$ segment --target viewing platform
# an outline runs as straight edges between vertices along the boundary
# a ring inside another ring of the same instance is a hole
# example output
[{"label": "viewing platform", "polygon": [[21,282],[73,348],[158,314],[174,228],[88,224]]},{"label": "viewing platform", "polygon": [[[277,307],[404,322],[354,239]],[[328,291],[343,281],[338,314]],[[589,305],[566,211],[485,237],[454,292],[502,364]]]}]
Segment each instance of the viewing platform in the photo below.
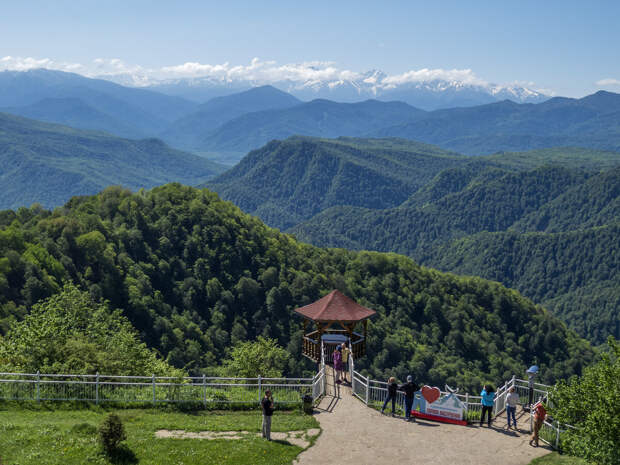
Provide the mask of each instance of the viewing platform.
[{"label": "viewing platform", "polygon": [[[368,319],[377,313],[357,303],[337,290],[334,290],[327,295],[313,303],[295,310],[295,312],[303,317],[304,334],[302,348],[302,355],[317,363],[321,360],[321,341],[325,348],[326,362],[330,362],[332,353],[336,346],[345,343],[350,343],[353,356],[358,359],[366,354],[367,323]],[[356,332],[355,328],[359,323],[363,323],[363,334]]]}]

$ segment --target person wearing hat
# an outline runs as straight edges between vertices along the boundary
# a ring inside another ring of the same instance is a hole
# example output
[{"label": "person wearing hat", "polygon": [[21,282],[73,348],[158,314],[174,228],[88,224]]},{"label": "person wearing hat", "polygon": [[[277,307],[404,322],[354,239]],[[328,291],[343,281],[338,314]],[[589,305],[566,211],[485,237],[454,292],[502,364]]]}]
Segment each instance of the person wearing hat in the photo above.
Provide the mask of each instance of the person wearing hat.
[{"label": "person wearing hat", "polygon": [[406,421],[412,421],[411,413],[415,392],[419,389],[418,385],[413,382],[413,378],[410,374],[407,377],[407,382],[399,387],[399,390],[405,392],[405,417]]}]

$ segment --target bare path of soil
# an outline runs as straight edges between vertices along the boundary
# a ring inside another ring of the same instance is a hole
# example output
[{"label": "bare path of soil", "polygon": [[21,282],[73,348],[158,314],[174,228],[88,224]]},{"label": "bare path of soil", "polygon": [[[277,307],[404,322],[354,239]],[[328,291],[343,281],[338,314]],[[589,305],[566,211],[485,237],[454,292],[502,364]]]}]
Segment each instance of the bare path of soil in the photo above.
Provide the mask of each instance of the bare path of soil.
[{"label": "bare path of soil", "polygon": [[492,428],[473,426],[460,426],[421,420],[407,424],[402,418],[394,418],[367,407],[351,394],[350,388],[334,384],[333,372],[328,371],[327,394],[319,405],[316,417],[322,428],[322,433],[313,446],[300,454],[295,464],[300,465],[334,464],[345,465],[418,464],[431,465],[525,465],[535,458],[548,453],[549,449],[543,447],[535,448],[529,446],[529,415],[521,415],[518,419],[519,432],[507,430],[505,417],[496,419]]}]

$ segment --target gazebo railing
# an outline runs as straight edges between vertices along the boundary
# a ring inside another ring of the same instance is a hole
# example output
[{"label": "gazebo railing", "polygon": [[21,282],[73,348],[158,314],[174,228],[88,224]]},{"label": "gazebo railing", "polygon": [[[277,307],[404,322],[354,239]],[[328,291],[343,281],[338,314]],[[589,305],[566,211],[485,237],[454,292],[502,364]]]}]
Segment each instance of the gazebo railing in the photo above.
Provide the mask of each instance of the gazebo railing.
[{"label": "gazebo railing", "polygon": [[[319,331],[314,331],[303,336],[302,345],[302,355],[303,355],[318,363],[321,359],[321,344],[323,341],[319,339],[320,334]],[[357,358],[364,356],[366,343],[364,336],[356,332],[351,333],[350,349],[352,354]],[[330,364],[333,362],[332,355],[333,351],[339,343],[325,342],[323,346],[325,362]],[[329,329],[321,334],[334,334],[347,336],[350,334],[345,330],[333,330]]]}]

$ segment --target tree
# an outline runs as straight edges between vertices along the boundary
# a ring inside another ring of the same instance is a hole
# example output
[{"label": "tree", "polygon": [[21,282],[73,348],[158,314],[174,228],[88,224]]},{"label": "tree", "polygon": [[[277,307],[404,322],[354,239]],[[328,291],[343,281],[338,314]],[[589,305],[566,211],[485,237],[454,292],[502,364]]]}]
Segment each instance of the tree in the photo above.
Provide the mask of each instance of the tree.
[{"label": "tree", "polygon": [[230,359],[224,361],[223,366],[223,371],[226,375],[238,377],[253,378],[260,376],[265,377],[282,377],[283,373],[287,366],[290,357],[288,352],[277,344],[275,340],[259,336],[256,341],[248,341],[237,344],[232,350]]},{"label": "tree", "polygon": [[68,373],[91,374],[98,372],[110,375],[143,375],[147,373],[154,373],[160,375],[177,375],[181,372],[171,367],[139,340],[137,333],[126,318],[121,315],[119,311],[111,311],[106,304],[95,302],[87,292],[81,291],[72,284],[67,284],[59,293],[36,304],[24,320],[13,325],[5,338],[0,339],[0,370],[5,371],[56,373]]},{"label": "tree", "polygon": [[569,429],[563,438],[563,447],[569,453],[583,457],[592,462],[603,465],[620,464],[620,343],[610,336],[608,342],[610,352],[603,354],[599,362],[585,369],[582,378],[574,377],[568,382],[561,380],[551,398],[553,407],[550,412],[559,422],[573,425],[577,429]]}]

